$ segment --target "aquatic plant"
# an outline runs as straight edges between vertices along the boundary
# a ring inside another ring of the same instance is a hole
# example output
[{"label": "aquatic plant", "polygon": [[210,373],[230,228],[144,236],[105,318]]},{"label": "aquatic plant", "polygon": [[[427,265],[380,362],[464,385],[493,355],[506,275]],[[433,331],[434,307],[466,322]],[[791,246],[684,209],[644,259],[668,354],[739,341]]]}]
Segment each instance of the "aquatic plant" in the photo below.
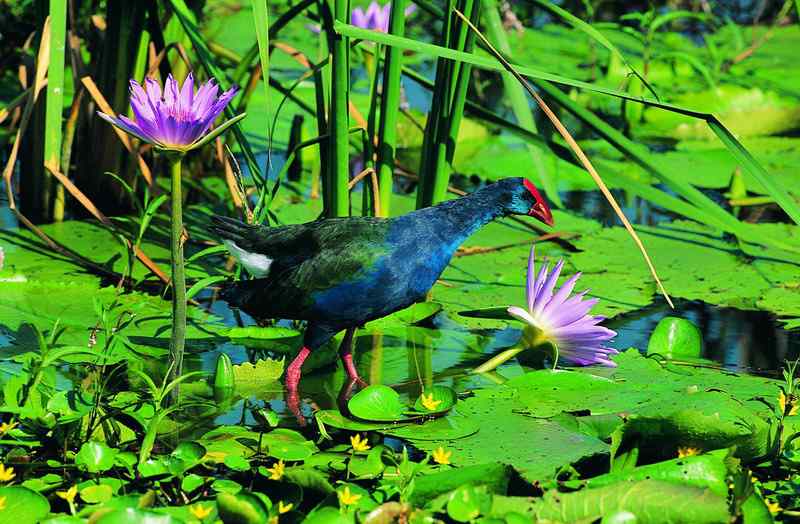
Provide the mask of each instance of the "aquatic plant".
[{"label": "aquatic plant", "polygon": [[[379,3],[373,0],[368,7],[366,11],[358,7],[354,8],[351,13],[351,24],[358,27],[383,32],[388,32],[389,28],[390,14],[392,3],[388,2],[383,6]],[[416,7],[413,3],[404,9],[405,16],[407,16],[414,12]]]},{"label": "aquatic plant", "polygon": [[488,372],[527,348],[554,350],[556,363],[560,356],[578,365],[600,364],[613,367],[617,365],[608,357],[618,353],[615,349],[604,346],[616,335],[614,331],[599,325],[606,317],[589,315],[591,308],[598,303],[599,299],[585,299],[588,290],[572,295],[573,290],[582,273],[573,274],[556,292],[555,287],[565,262],[561,258],[551,270],[547,263],[535,275],[535,246],[532,246],[529,255],[526,282],[526,293],[527,307],[509,306],[507,313],[526,324],[520,344],[515,348],[502,352],[477,368],[475,372]]},{"label": "aquatic plant", "polygon": [[535,259],[535,245],[530,252],[526,285],[527,310],[516,306],[508,307],[509,314],[526,323],[537,332],[537,339],[544,339],[556,345],[560,356],[581,365],[600,364],[615,366],[608,356],[618,353],[615,349],[603,346],[617,334],[615,332],[598,324],[606,317],[588,315],[589,311],[600,300],[595,298],[583,300],[588,290],[570,296],[581,274],[577,273],[571,277],[554,293],[555,285],[565,262],[561,258],[552,270],[545,264],[534,279]]},{"label": "aquatic plant", "polygon": [[218,96],[219,89],[214,79],[201,84],[196,93],[194,87],[194,75],[190,72],[181,87],[172,75],[168,76],[163,91],[158,82],[151,78],[145,80],[146,89],[134,80],[130,79],[131,108],[136,120],[120,115],[116,117],[98,111],[99,116],[120,129],[152,145],[167,155],[171,180],[171,229],[172,307],[173,317],[170,344],[171,362],[171,377],[181,376],[185,340],[186,318],[186,290],[183,248],[183,236],[181,169],[183,157],[188,151],[202,147],[243,117],[244,113],[230,119],[210,132],[210,127],[236,94],[237,88],[233,87]]},{"label": "aquatic plant", "polygon": [[217,132],[207,134],[208,130],[237,92],[237,88],[233,87],[219,95],[219,88],[214,79],[204,82],[195,93],[193,73],[189,73],[181,87],[172,75],[168,76],[163,90],[157,81],[151,78],[146,79],[144,88],[134,80],[130,80],[131,108],[135,116],[135,121],[122,114],[116,117],[98,111],[99,116],[126,132],[162,150],[184,153],[207,143],[233,122],[229,121],[219,127]]}]

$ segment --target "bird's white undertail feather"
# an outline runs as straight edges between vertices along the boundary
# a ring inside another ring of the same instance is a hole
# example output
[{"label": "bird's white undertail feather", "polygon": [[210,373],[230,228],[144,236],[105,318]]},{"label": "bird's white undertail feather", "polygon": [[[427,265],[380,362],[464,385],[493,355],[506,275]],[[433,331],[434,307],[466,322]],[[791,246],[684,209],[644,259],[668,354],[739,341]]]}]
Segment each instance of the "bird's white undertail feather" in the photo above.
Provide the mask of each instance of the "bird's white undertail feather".
[{"label": "bird's white undertail feather", "polygon": [[225,245],[230,254],[236,258],[249,273],[258,278],[266,277],[268,273],[273,260],[264,255],[247,251],[241,248],[235,243],[229,240],[224,240]]}]

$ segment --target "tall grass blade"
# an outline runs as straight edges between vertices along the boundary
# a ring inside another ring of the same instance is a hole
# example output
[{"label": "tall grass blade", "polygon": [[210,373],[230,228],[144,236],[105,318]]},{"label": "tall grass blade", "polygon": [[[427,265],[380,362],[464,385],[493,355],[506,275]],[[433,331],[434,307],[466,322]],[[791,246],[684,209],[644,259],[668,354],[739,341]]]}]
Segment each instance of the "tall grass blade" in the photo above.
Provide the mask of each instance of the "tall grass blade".
[{"label": "tall grass blade", "polygon": [[[330,26],[326,28],[329,33],[329,44],[331,59],[331,78],[329,120],[329,164],[327,188],[330,194],[328,202],[330,206],[326,211],[329,217],[344,216],[349,215],[349,138],[348,134],[349,122],[348,106],[349,96],[349,38],[336,32]],[[333,4],[333,14],[336,21],[349,19],[349,0],[324,0]]]},{"label": "tall grass blade", "polygon": [[660,98],[655,90],[645,77],[636,70],[619,50],[603,34],[590,24],[573,15],[564,9],[547,0],[531,0],[536,4],[546,9],[556,16],[560,18],[573,27],[583,32],[605,48],[628,68],[629,71],[640,80],[649,91],[658,99]]},{"label": "tall grass blade", "polygon": [[[45,114],[44,159],[45,166],[51,171],[56,171],[60,170],[62,135],[62,122],[64,99],[64,73],[66,38],[66,0],[51,0],[49,16],[50,20],[50,36],[48,77]],[[54,179],[50,178],[48,186],[55,187],[56,194],[53,202],[52,215],[53,221],[60,222],[64,217],[64,191],[62,186],[52,183]],[[45,209],[51,204],[45,201]]]},{"label": "tall grass blade", "polygon": [[[215,78],[223,90],[230,87],[227,78],[224,73],[215,63],[211,52],[196,24],[193,14],[186,4],[184,0],[168,0],[169,3],[187,35],[202,65],[208,75]],[[251,147],[240,126],[235,124],[232,129],[235,138],[244,156],[251,175],[259,187],[265,187],[265,180]],[[236,116],[230,104],[225,109],[225,114],[228,119]]]},{"label": "tall grass blade", "polygon": [[[471,66],[468,62],[447,60],[441,57],[437,62],[437,70],[433,98],[425,129],[420,167],[420,183],[417,196],[417,208],[426,207],[444,200],[446,196],[450,172],[449,164],[452,160],[455,150],[458,132],[464,109]],[[463,23],[454,15],[456,8],[470,13],[471,17],[477,20],[480,8],[480,1],[468,0],[449,0],[447,11],[447,22],[442,35],[442,41],[445,47],[460,51],[472,49],[474,37]]]},{"label": "tall grass blade", "polygon": [[[505,72],[501,73],[505,95],[508,99],[519,126],[534,133],[538,132],[531,108],[522,86],[518,83],[510,73]],[[511,48],[501,18],[496,0],[486,0],[486,7],[484,11],[484,19],[487,37],[504,55],[511,56]],[[533,160],[534,172],[550,201],[558,207],[564,207],[554,180],[545,165],[544,152],[534,145],[527,143],[527,148]]]},{"label": "tall grass blade", "polygon": [[[397,121],[400,103],[402,60],[402,50],[396,47],[386,47],[383,74],[380,119],[378,134],[377,157],[377,169],[380,193],[380,208],[382,216],[389,216],[391,199],[397,142]],[[396,35],[403,36],[405,28],[405,12],[406,0],[393,0],[391,9],[389,25],[389,32]]]},{"label": "tall grass blade", "polygon": [[508,72],[512,74],[536,101],[539,106],[573,151],[576,156],[598,186],[600,190],[611,206],[639,249],[660,291],[670,306],[675,308],[642,242],[605,184],[586,155],[565,127],[544,101],[532,88],[528,83],[491,44],[481,32],[460,13],[456,13],[462,17],[472,30],[479,37]]},{"label": "tall grass blade", "polygon": [[[269,68],[270,64],[269,41],[269,9],[267,0],[252,0],[253,14],[258,47],[258,53],[262,71],[262,76],[265,93],[265,99],[266,111],[268,116],[267,120],[269,121],[270,107],[269,98]],[[267,137],[267,144],[271,151],[272,137],[269,126],[266,126]],[[268,153],[266,172],[268,177],[270,170],[271,158]]]},{"label": "tall grass blade", "polygon": [[[549,82],[570,86],[635,102],[706,121],[735,157],[744,159],[746,150],[715,115],[641,97],[633,96],[624,92],[514,64],[509,65],[521,75],[531,78],[553,98],[558,98],[559,104],[575,114],[581,113],[596,124],[600,124],[607,129],[609,135],[620,137],[618,144],[625,142],[632,144],[624,135],[572,101]],[[406,38],[361,29],[350,25],[336,23],[336,30],[350,37],[373,41],[439,57],[465,61],[482,68],[497,71],[505,71],[502,66],[488,58]],[[630,157],[667,184],[682,188],[674,190],[697,205],[721,218],[726,225],[725,230],[744,237],[751,237],[745,230],[745,226],[699,191],[688,184],[679,181],[653,165],[642,154]],[[800,206],[789,197],[788,192],[774,179],[769,180],[760,164],[750,156],[747,163],[742,166],[761,183],[773,198],[796,223],[800,223]],[[617,148],[629,155],[636,147]],[[762,244],[767,240],[760,234],[761,240],[753,240]]]}]

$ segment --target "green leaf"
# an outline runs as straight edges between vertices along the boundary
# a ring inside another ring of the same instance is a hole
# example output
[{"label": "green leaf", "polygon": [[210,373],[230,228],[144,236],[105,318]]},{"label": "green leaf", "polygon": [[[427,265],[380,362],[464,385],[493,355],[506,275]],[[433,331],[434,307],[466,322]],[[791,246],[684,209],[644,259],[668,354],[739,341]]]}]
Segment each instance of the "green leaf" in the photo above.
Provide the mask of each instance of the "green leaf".
[{"label": "green leaf", "polygon": [[586,489],[571,493],[561,493],[554,490],[547,492],[541,500],[534,503],[534,514],[536,519],[563,522],[591,521],[621,511],[628,511],[636,515],[638,522],[680,522],[702,524],[728,522],[730,517],[726,498],[714,494],[710,491],[688,486],[684,486],[656,480],[645,480],[634,482],[625,482],[594,489]]},{"label": "green leaf", "polygon": [[648,355],[656,353],[669,359],[682,358],[698,358],[702,355],[703,343],[702,336],[698,327],[690,321],[686,319],[668,316],[661,319],[652,333],[649,340],[647,350]]},{"label": "green leaf", "polygon": [[404,417],[404,412],[406,408],[400,400],[399,394],[390,387],[382,385],[371,385],[356,393],[348,402],[348,407],[351,413],[356,417],[363,420],[384,422],[387,421],[401,421]]},{"label": "green leaf", "polygon": [[80,490],[80,496],[83,501],[90,504],[96,504],[108,502],[113,497],[114,493],[112,486],[105,484],[101,484],[99,485],[94,485],[86,487]]},{"label": "green leaf", "polygon": [[469,522],[474,521],[477,517],[490,511],[491,507],[491,497],[486,492],[486,490],[468,485],[458,487],[453,491],[448,500],[446,508],[449,516],[454,520],[458,522]]},{"label": "green leaf", "polygon": [[0,487],[0,496],[5,502],[4,510],[0,510],[0,521],[4,524],[36,524],[42,520],[50,511],[50,505],[46,498],[37,492],[27,488],[19,486],[8,486],[4,487]]},{"label": "green leaf", "polygon": [[90,441],[83,444],[75,457],[75,464],[84,468],[91,473],[97,473],[109,470],[113,467],[118,450],[110,447],[104,443],[95,441]]},{"label": "green leaf", "polygon": [[247,113],[242,113],[227,120],[213,129],[197,141],[186,148],[186,151],[200,148],[209,143],[218,136],[225,132],[228,128],[237,123],[245,117]]},{"label": "green leaf", "polygon": [[250,470],[250,462],[242,457],[234,455],[229,455],[224,458],[224,463],[227,467],[236,471],[242,472]]},{"label": "green leaf", "polygon": [[318,450],[315,444],[296,431],[285,428],[278,428],[262,435],[262,443],[269,447],[268,452],[269,456],[287,461],[298,461],[305,460]]},{"label": "green leaf", "polygon": [[178,524],[182,521],[176,519],[169,515],[161,514],[133,508],[126,508],[105,513],[102,517],[95,521],[98,524]]},{"label": "green leaf", "polygon": [[[414,405],[414,409],[422,413],[431,414],[438,414],[447,412],[455,406],[457,399],[456,391],[446,386],[435,386],[425,389],[417,400]],[[431,408],[425,406],[426,402],[430,404],[432,402]],[[422,401],[425,396],[425,402]]]},{"label": "green leaf", "polygon": [[218,513],[223,522],[227,524],[262,524],[267,521],[269,516],[268,509],[264,504],[260,498],[248,492],[242,491],[236,494],[226,493],[219,493],[217,497]]}]

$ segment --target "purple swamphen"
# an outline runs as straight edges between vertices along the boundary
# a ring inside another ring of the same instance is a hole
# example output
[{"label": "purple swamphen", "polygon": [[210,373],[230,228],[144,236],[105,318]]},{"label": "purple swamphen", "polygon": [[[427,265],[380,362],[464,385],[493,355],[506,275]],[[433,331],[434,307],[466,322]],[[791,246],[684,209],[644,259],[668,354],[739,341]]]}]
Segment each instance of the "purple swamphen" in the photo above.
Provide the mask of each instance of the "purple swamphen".
[{"label": "purple swamphen", "polygon": [[213,218],[212,230],[221,237],[231,253],[255,279],[238,281],[227,287],[222,296],[232,305],[259,319],[274,318],[307,320],[302,350],[286,369],[286,385],[288,392],[296,394],[303,363],[310,353],[329,341],[337,333],[346,330],[339,354],[350,379],[360,381],[351,356],[353,333],[358,326],[402,309],[424,299],[460,244],[479,228],[497,218],[509,215],[530,215],[549,225],[553,223],[550,209],[534,185],[524,178],[506,178],[486,186],[469,195],[392,218],[357,217],[325,218],[308,223],[275,227],[248,225],[237,220],[218,216]]}]

